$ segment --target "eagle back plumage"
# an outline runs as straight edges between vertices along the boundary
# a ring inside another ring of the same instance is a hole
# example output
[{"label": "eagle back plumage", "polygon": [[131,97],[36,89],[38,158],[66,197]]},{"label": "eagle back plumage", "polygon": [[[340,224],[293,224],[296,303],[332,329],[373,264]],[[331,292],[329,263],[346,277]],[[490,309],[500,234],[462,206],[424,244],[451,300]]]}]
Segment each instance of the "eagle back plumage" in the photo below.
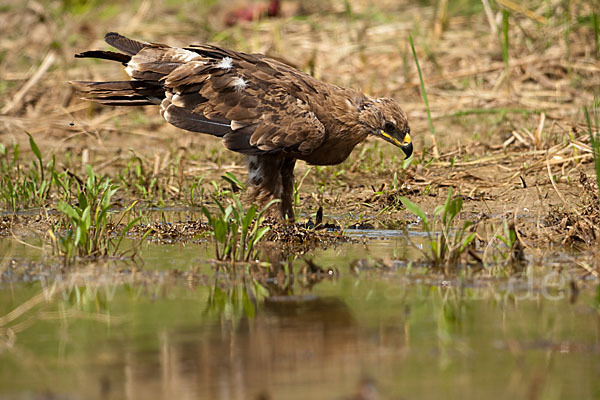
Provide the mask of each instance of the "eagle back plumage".
[{"label": "eagle back plumage", "polygon": [[164,99],[161,103],[161,112],[166,121],[185,130],[209,133],[223,138],[226,146],[232,150],[248,154],[254,154],[283,152],[296,153],[300,156],[309,154],[324,141],[326,129],[313,111],[308,99],[317,92],[312,78],[286,65],[261,55],[245,54],[207,45],[178,48],[157,44],[148,44],[140,49],[127,64],[126,71],[137,81],[161,83],[164,89]]}]

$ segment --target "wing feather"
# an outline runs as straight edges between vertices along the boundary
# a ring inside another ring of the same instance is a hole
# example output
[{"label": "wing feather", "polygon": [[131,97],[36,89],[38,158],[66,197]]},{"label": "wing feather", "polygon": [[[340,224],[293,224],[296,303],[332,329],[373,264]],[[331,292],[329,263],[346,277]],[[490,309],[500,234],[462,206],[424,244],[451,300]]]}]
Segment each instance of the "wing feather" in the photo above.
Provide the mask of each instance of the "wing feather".
[{"label": "wing feather", "polygon": [[167,122],[181,129],[189,131],[209,134],[221,137],[231,132],[230,124],[208,119],[187,109],[175,106],[176,105],[171,104],[161,111],[161,113]]},{"label": "wing feather", "polygon": [[[177,101],[208,120],[219,119],[234,121],[230,126],[237,126],[224,136],[225,144],[229,149],[248,154],[270,153],[284,151],[308,154],[325,140],[325,128],[308,105],[309,93],[315,90],[312,86],[306,84],[302,74],[288,73],[294,69],[276,62],[266,61],[264,57],[231,52],[209,46],[195,46],[188,49],[199,53],[203,64],[199,65],[194,61],[183,64],[164,77],[163,81],[168,91],[179,94]],[[231,60],[224,62],[228,56]]]},{"label": "wing feather", "polygon": [[[225,145],[232,150],[248,154],[274,153],[283,151],[307,154],[322,143],[325,137],[325,128],[309,107],[310,93],[315,91],[307,80],[307,76],[284,64],[261,55],[244,54],[212,46],[193,46],[181,48],[138,42],[110,32],[106,38],[106,42],[130,56],[126,70],[135,81],[152,82],[163,87],[165,94],[161,111],[167,122],[182,129],[224,137]],[[119,102],[123,98],[118,96],[109,100]],[[119,60],[127,60],[124,55]]]}]

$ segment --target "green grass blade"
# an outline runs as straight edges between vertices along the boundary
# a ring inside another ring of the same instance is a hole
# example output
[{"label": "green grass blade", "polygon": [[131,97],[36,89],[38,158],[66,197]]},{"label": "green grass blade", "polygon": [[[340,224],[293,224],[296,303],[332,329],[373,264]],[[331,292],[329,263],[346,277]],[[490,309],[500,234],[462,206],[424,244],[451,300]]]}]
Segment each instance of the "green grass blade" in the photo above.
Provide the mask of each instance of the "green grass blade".
[{"label": "green grass blade", "polygon": [[406,198],[404,197],[400,197],[400,200],[402,203],[406,208],[408,210],[419,217],[423,222],[427,224],[428,220],[426,215],[424,211],[417,205]]},{"label": "green grass blade", "polygon": [[[590,144],[592,149],[594,160],[594,164],[596,176],[596,181],[600,192],[600,139],[598,132],[594,133],[594,129],[588,108],[584,106],[584,113],[586,120],[588,129],[588,133],[590,138]],[[594,113],[597,114],[597,109],[594,108]],[[596,126],[596,130],[600,127]],[[600,200],[600,193],[599,194],[599,202]]]},{"label": "green grass blade", "polygon": [[230,172],[226,172],[222,177],[222,178],[233,186],[236,186],[245,191],[246,187],[234,174]]},{"label": "green grass blade", "polygon": [[41,161],[42,163],[42,157],[41,152],[38,147],[33,138],[27,131],[26,133],[29,138],[29,143],[32,151],[40,163]]},{"label": "green grass blade", "polygon": [[504,9],[502,11],[502,29],[503,39],[501,43],[502,47],[502,51],[503,59],[505,63],[507,68],[509,64],[509,18],[510,14],[508,10]]},{"label": "green grass blade", "polygon": [[435,135],[435,131],[431,115],[429,104],[426,92],[423,78],[422,73],[414,45],[412,35],[409,35],[409,40],[412,52],[414,58],[418,73],[420,84],[421,91],[426,108],[427,115],[429,124],[429,128],[432,135]]},{"label": "green grass blade", "polygon": [[594,32],[595,41],[596,49],[596,57],[600,57],[600,19],[597,13],[595,11],[592,15],[592,21]]},{"label": "green grass blade", "polygon": [[44,181],[44,171],[41,152],[38,147],[30,133],[26,132],[25,132],[29,137],[29,141],[30,147],[32,151],[36,157],[38,161],[40,171],[40,175],[41,181]]}]

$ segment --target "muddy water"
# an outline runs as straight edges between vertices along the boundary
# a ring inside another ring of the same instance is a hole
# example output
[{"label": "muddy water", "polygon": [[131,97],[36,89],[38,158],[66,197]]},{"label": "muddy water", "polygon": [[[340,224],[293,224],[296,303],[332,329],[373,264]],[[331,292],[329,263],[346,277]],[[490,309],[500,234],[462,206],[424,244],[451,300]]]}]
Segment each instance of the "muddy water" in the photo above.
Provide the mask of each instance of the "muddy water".
[{"label": "muddy water", "polygon": [[[12,321],[0,320],[0,398],[19,399],[57,398],[66,399],[365,399],[598,398],[600,394],[600,297],[595,284],[582,284],[578,294],[569,291],[563,275],[552,275],[550,269],[532,265],[523,277],[482,279],[446,278],[417,269],[404,261],[377,263],[372,260],[412,260],[419,254],[394,232],[352,232],[373,237],[366,243],[348,243],[314,252],[313,261],[326,270],[338,271],[334,276],[311,279],[298,275],[286,288],[280,274],[263,279],[242,267],[237,272],[218,271],[205,260],[212,255],[210,247],[202,243],[148,244],[142,249],[143,268],[119,261],[80,269],[76,284],[68,285],[70,275],[58,269],[44,276],[35,262],[45,262],[40,250],[0,238],[0,251],[5,255],[0,293],[0,316],[18,307],[39,301]],[[54,284],[58,294],[40,301]],[[294,269],[299,272],[305,261],[295,260]]]}]

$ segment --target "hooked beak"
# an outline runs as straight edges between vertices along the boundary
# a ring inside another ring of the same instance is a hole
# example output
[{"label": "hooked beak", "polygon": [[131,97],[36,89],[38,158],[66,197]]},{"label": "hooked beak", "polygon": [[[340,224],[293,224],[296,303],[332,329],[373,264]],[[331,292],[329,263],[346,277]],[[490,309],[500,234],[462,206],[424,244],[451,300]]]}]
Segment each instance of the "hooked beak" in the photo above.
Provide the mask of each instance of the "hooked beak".
[{"label": "hooked beak", "polygon": [[402,142],[391,136],[387,133],[381,129],[380,133],[383,138],[387,141],[399,147],[403,151],[405,155],[405,159],[408,159],[412,155],[413,151],[413,147],[410,135],[409,133],[406,133]]},{"label": "hooked beak", "polygon": [[402,151],[403,151],[405,155],[405,159],[407,159],[412,156],[413,150],[413,146],[409,132],[408,134],[407,132],[404,138],[403,143],[400,147]]}]

